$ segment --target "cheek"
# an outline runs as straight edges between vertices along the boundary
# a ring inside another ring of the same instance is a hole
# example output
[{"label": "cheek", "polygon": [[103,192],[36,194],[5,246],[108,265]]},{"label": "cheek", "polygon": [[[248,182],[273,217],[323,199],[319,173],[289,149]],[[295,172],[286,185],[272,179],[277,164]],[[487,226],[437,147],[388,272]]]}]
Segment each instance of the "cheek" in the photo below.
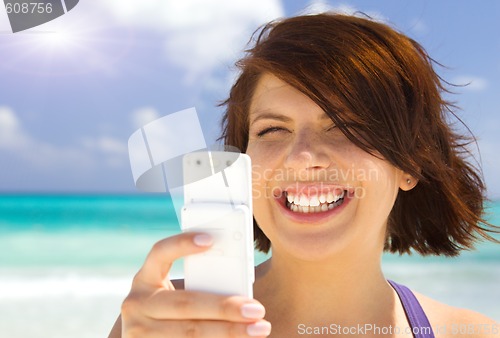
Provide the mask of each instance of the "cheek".
[{"label": "cheek", "polygon": [[258,205],[259,201],[263,199],[268,193],[267,182],[268,182],[267,175],[267,170],[256,164],[252,164],[252,195],[254,203],[254,209]]},{"label": "cheek", "polygon": [[251,157],[253,163],[256,164],[262,165],[268,162],[268,160],[276,159],[279,155],[284,153],[285,148],[288,143],[284,142],[277,142],[255,141],[250,141],[247,147],[246,153]]},{"label": "cheek", "polygon": [[271,219],[270,217],[269,206],[268,202],[270,197],[272,193],[271,188],[269,184],[269,180],[268,176],[270,171],[256,164],[252,164],[252,191],[253,209],[253,213],[254,217],[261,228],[265,227],[265,225],[269,223]]},{"label": "cheek", "polygon": [[269,181],[273,178],[274,172],[278,165],[280,158],[284,151],[277,143],[256,142],[254,143],[249,143],[246,154],[250,156],[252,163],[252,178],[254,190],[259,191],[266,188]]},{"label": "cheek", "polygon": [[363,188],[364,198],[366,201],[373,209],[373,214],[379,214],[384,217],[388,216],[396,198],[399,188],[400,171],[384,161],[378,159],[366,161],[363,166],[361,184]]},{"label": "cheek", "polygon": [[[259,144],[252,143],[250,142],[246,152],[250,156],[252,163],[252,191],[254,215],[257,220],[263,221],[263,217],[266,218],[269,198],[273,198],[272,186],[268,183],[273,179],[279,158],[279,154],[283,152],[279,147],[271,146],[270,143],[259,142]],[[258,222],[260,224],[266,222]]]}]

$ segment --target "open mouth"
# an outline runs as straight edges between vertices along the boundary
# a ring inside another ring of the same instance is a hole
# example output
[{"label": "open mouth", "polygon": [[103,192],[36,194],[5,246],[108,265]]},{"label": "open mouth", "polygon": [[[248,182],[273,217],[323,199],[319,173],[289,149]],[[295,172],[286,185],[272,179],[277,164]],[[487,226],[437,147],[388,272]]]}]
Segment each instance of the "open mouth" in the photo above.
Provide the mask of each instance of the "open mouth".
[{"label": "open mouth", "polygon": [[348,194],[347,190],[340,190],[336,189],[335,191],[330,191],[315,195],[309,195],[301,193],[284,192],[283,202],[287,208],[293,212],[300,213],[318,213],[330,211],[344,203],[345,196]]}]

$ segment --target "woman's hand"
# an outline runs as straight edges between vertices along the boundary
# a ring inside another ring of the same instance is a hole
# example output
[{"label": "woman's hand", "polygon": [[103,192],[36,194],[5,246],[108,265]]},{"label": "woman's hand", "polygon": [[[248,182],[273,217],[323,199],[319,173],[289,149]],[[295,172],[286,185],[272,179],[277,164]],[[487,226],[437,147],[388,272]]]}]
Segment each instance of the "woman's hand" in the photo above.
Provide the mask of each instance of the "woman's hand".
[{"label": "woman's hand", "polygon": [[[123,303],[121,313],[121,337],[129,338],[164,337],[212,337],[216,338],[231,337],[265,337],[269,335],[271,326],[269,322],[263,320],[265,309],[257,300],[239,296],[225,296],[210,293],[176,290],[171,282],[166,279],[173,262],[180,257],[205,251],[213,244],[210,235],[198,233],[185,233],[162,240],[154,245],[143,266],[134,278],[131,290]],[[112,332],[110,337],[115,337]]]}]

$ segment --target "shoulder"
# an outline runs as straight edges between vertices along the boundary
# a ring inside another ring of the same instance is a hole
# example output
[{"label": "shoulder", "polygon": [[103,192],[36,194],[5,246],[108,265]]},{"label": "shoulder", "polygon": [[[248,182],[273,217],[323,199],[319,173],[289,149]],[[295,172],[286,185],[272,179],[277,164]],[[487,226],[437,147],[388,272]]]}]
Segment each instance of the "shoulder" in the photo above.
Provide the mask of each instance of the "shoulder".
[{"label": "shoulder", "polygon": [[489,338],[500,338],[500,323],[482,314],[471,310],[450,306],[437,301],[421,294],[414,292],[414,293],[427,316],[435,334],[436,338],[458,338],[462,337]]}]

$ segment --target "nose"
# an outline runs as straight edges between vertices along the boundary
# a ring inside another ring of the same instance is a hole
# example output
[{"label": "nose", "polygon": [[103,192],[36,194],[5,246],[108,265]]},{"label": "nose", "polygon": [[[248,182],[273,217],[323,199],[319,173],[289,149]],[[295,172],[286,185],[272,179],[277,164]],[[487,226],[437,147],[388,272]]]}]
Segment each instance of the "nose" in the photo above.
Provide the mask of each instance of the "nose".
[{"label": "nose", "polygon": [[327,145],[321,142],[321,138],[314,131],[307,129],[298,133],[290,145],[289,150],[286,156],[284,166],[287,168],[295,171],[321,169],[327,169],[331,164],[331,159],[328,153]]}]

